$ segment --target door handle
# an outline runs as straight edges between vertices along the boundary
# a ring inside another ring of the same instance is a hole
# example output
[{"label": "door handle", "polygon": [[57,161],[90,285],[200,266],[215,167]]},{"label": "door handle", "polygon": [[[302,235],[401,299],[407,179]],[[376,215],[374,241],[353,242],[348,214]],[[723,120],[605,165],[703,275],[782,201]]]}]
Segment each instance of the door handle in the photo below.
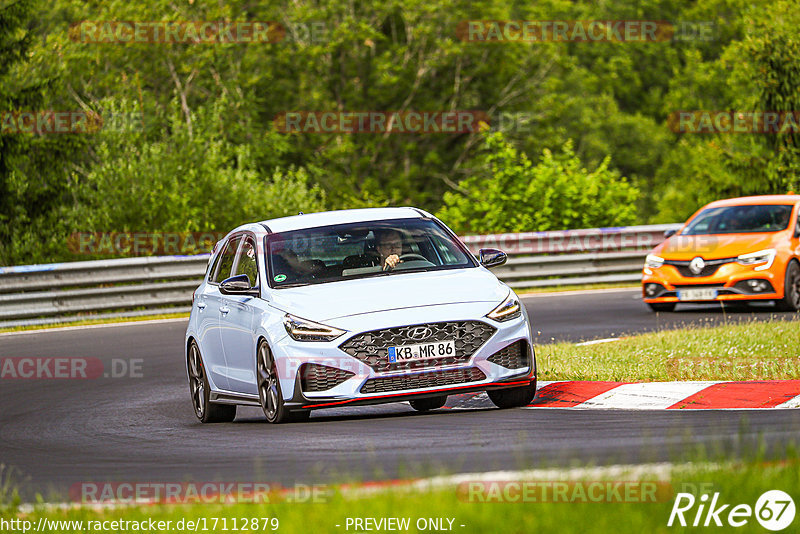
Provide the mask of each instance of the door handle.
[{"label": "door handle", "polygon": [[228,314],[230,312],[230,308],[229,308],[226,306],[221,306],[220,308],[220,312],[224,315]]}]

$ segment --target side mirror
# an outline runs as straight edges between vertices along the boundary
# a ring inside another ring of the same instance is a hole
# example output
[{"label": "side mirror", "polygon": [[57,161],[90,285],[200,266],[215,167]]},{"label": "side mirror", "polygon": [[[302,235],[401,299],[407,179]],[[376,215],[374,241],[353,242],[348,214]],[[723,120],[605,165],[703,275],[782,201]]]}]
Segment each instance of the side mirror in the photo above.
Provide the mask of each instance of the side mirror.
[{"label": "side mirror", "polygon": [[677,233],[677,230],[673,229],[669,229],[664,232],[664,237],[668,239],[669,238]]},{"label": "side mirror", "polygon": [[220,285],[220,293],[227,295],[252,296],[259,296],[260,292],[257,288],[253,288],[247,274],[241,274],[223,280]]},{"label": "side mirror", "polygon": [[480,264],[487,268],[493,268],[505,264],[507,260],[507,256],[505,252],[495,249],[481,249],[479,252],[479,258]]}]

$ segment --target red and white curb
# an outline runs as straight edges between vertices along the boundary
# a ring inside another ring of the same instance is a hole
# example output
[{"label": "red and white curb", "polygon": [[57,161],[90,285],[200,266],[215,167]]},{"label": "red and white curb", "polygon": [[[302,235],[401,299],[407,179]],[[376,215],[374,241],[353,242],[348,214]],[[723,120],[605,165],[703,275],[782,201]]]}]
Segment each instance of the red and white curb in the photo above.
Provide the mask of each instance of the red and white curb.
[{"label": "red and white curb", "polygon": [[536,398],[527,408],[533,409],[540,408],[615,409],[634,410],[671,409],[752,409],[775,408],[800,408],[800,380],[772,380],[735,382],[715,381],[664,382],[640,382],[636,383],[593,381],[540,382]]},{"label": "red and white curb", "polygon": [[[538,382],[536,399],[525,408],[532,409],[550,408],[644,410],[679,409],[697,410],[710,409],[739,409],[800,408],[800,380],[770,380],[766,381],[739,381],[628,382],[594,381],[564,381]],[[445,408],[458,410],[485,409],[495,407],[485,392],[451,395]]]}]

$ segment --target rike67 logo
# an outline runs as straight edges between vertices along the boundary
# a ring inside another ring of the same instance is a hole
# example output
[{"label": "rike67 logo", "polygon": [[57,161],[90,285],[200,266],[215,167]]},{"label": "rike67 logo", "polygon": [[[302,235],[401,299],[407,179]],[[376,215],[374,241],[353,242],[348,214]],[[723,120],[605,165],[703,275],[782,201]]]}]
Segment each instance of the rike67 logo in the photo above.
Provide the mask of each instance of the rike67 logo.
[{"label": "rike67 logo", "polygon": [[689,526],[697,527],[722,526],[741,527],[745,525],[754,517],[761,526],[772,531],[780,531],[785,529],[793,523],[796,512],[795,504],[791,496],[780,490],[770,490],[760,495],[753,508],[748,504],[728,504],[721,501],[719,492],[715,492],[710,498],[705,492],[698,500],[692,493],[678,493],[671,511],[667,526],[679,525],[684,527]]}]

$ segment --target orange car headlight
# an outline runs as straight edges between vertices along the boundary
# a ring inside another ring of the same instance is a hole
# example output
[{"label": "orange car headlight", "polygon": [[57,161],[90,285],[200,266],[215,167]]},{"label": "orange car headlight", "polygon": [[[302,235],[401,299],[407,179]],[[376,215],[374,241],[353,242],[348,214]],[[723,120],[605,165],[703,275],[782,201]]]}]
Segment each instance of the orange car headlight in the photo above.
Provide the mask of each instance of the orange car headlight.
[{"label": "orange car headlight", "polygon": [[776,249],[767,249],[759,251],[741,255],[737,257],[737,262],[742,265],[759,265],[753,269],[759,271],[769,269],[773,263],[776,255]]},{"label": "orange car headlight", "polygon": [[664,263],[664,259],[658,256],[651,254],[647,254],[645,261],[645,267],[652,269],[660,268]]}]

